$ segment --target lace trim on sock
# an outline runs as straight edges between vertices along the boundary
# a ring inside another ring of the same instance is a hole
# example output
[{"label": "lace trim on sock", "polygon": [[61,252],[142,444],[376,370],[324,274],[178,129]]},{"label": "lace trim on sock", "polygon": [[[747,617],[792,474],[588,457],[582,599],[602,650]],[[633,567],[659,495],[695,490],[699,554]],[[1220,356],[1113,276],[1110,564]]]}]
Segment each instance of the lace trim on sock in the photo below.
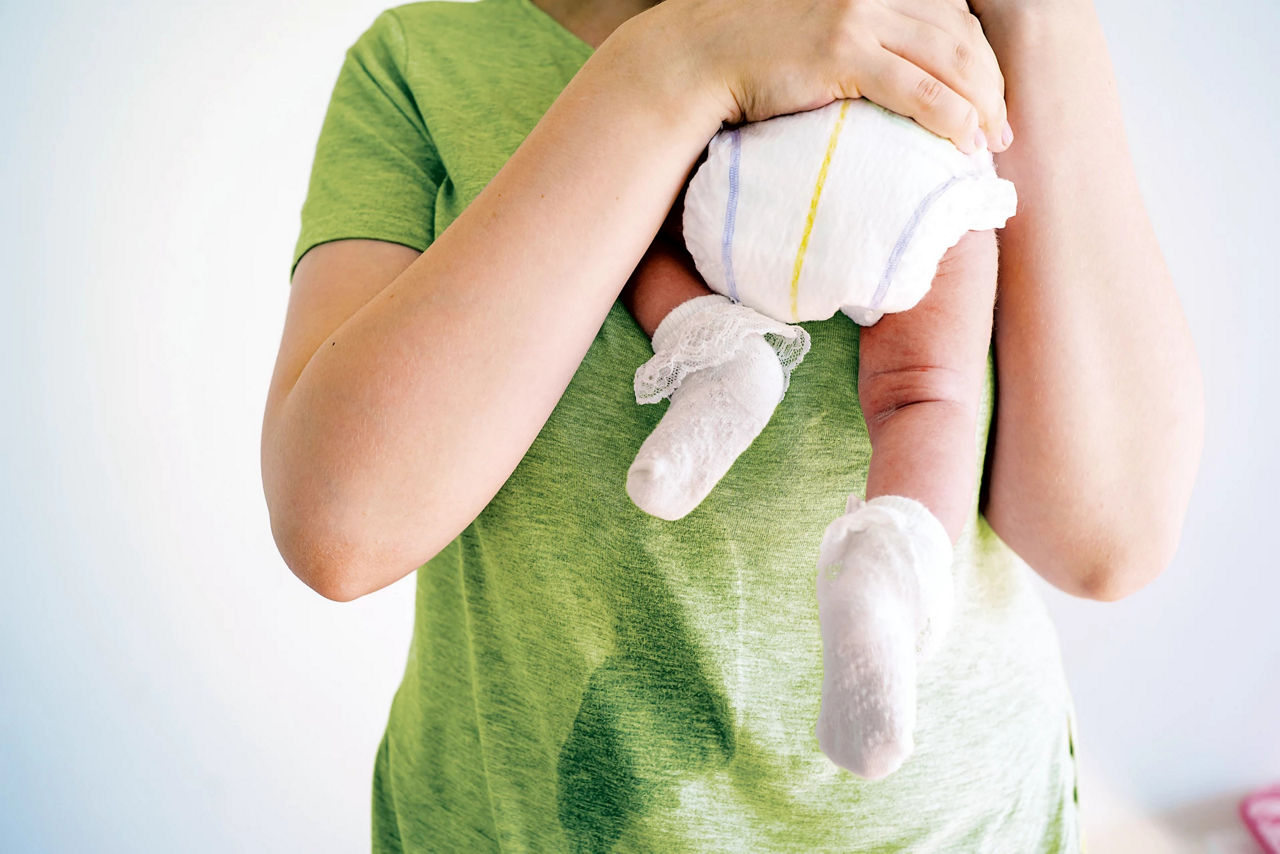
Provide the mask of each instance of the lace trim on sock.
[{"label": "lace trim on sock", "polygon": [[776,321],[742,304],[725,301],[712,303],[707,309],[691,313],[680,327],[659,341],[660,350],[636,371],[634,386],[637,404],[655,403],[670,396],[689,373],[723,364],[735,356],[748,336],[759,333],[774,350],[783,369],[783,394],[788,387],[791,372],[800,364],[810,347],[810,335],[801,327]]}]

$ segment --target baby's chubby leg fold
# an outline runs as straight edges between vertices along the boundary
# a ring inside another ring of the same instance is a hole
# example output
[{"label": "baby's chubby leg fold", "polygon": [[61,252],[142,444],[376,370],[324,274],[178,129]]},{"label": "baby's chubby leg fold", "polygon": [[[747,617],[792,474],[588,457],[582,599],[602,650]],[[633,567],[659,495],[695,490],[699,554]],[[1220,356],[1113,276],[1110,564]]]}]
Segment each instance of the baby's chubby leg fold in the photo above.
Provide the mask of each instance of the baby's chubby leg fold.
[{"label": "baby's chubby leg fold", "polygon": [[858,394],[873,450],[865,496],[905,495],[924,503],[941,522],[954,543],[972,511],[973,490],[977,483],[977,417],[990,344],[997,275],[997,255],[995,231],[970,231],[943,256],[929,292],[912,310],[884,316],[876,325],[860,330]]},{"label": "baby's chubby leg fold", "polygon": [[847,511],[828,526],[820,549],[817,593],[824,650],[824,684],[816,733],[821,748],[836,764],[873,780],[894,772],[914,749],[917,661],[927,659],[938,647],[952,619],[952,549],[971,511],[977,477],[977,415],[990,340],[997,268],[994,231],[969,232],[944,257],[927,295],[910,311],[885,315],[876,325],[860,330],[859,396],[873,447],[865,500],[851,495]]}]

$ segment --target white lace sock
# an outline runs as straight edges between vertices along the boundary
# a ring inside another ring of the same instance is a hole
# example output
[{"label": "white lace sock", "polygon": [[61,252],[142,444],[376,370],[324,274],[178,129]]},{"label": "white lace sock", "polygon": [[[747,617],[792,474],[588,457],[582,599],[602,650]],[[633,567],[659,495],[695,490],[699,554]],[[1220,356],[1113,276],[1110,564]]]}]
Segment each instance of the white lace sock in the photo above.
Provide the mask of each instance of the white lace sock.
[{"label": "white lace sock", "polygon": [[821,706],[815,732],[822,751],[836,764],[866,779],[880,779],[896,770],[914,749],[917,662],[933,655],[950,625],[953,610],[952,545],[944,526],[923,504],[903,496],[881,496],[867,502],[850,495],[846,513],[830,523],[821,542],[816,586],[824,654],[824,673]]},{"label": "white lace sock", "polygon": [[627,475],[627,492],[635,504],[649,514],[672,521],[682,518],[698,506],[733,463],[763,429],[785,393],[791,373],[809,349],[809,336],[803,328],[774,321],[721,295],[711,294],[686,301],[671,311],[654,332],[654,357],[639,368],[634,379],[637,403],[649,403],[670,397],[669,408],[641,447]]}]

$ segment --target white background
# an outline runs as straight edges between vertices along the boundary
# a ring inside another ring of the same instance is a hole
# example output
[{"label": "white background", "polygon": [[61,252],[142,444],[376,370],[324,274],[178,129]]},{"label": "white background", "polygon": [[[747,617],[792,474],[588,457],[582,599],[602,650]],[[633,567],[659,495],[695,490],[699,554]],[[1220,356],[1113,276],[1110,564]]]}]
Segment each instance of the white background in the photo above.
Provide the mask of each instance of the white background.
[{"label": "white background", "polygon": [[[343,52],[384,6],[374,2],[88,2],[0,3],[0,395],[6,414],[0,422],[0,849],[7,851],[352,851],[368,849],[372,759],[404,664],[411,630],[413,577],[351,604],[325,601],[292,577],[271,542],[259,471],[261,413],[288,296],[288,269],[316,138]],[[1095,850],[1157,850],[1156,835],[1201,851],[1208,828],[1228,828],[1239,793],[1280,777],[1280,563],[1277,559],[1277,353],[1263,344],[1277,321],[1277,67],[1265,59],[1280,41],[1280,7],[1270,2],[1140,4],[1100,0],[1144,196],[1191,323],[1206,377],[1208,421],[1203,467],[1177,559],[1161,578],[1129,599],[1111,605],[1070,599],[1045,585],[1078,705],[1086,777],[1081,792]]]}]

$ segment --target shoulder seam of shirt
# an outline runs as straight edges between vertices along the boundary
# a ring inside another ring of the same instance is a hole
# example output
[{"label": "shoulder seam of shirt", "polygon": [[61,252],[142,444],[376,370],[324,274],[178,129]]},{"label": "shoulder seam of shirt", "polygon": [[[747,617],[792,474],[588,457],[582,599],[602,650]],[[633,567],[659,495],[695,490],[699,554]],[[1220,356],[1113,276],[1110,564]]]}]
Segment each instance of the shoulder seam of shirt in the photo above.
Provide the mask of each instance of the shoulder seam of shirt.
[{"label": "shoulder seam of shirt", "polygon": [[426,137],[428,145],[435,151],[438,160],[439,154],[435,146],[434,139],[416,96],[408,82],[411,78],[411,61],[410,46],[406,30],[400,17],[398,9],[403,7],[386,8],[385,13],[394,21],[400,42],[402,58],[400,62],[401,77],[406,82],[406,89],[418,114],[420,127]]},{"label": "shoulder seam of shirt", "polygon": [[395,8],[390,8],[385,11],[390,18],[394,21],[400,42],[402,58],[400,62],[402,73],[407,80],[409,73],[409,46],[404,26]]}]

